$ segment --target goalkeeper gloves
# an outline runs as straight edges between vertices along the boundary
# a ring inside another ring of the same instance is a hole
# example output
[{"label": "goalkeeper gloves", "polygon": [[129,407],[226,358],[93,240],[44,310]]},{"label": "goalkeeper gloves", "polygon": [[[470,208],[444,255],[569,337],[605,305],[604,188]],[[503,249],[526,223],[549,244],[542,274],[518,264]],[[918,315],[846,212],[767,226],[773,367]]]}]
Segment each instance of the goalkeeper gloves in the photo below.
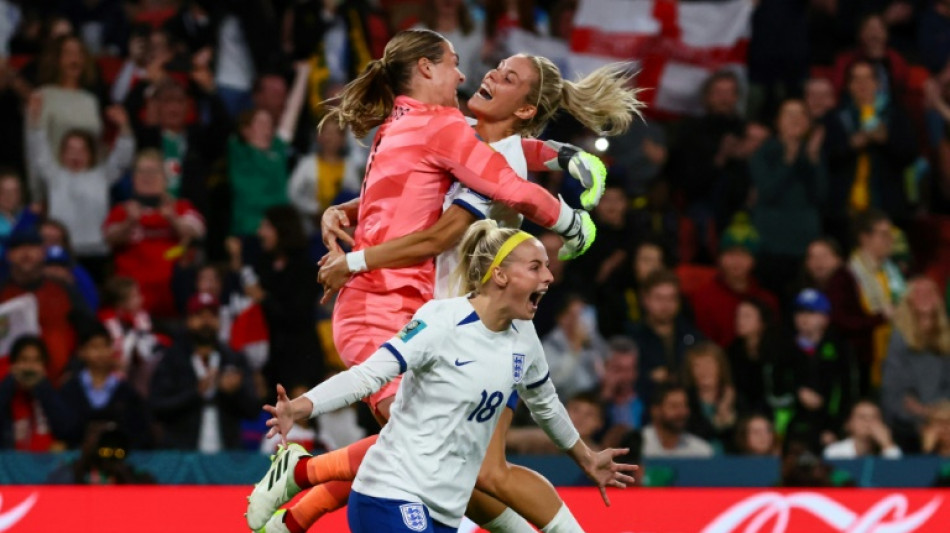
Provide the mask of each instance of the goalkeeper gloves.
[{"label": "goalkeeper gloves", "polygon": [[549,160],[544,164],[551,170],[565,170],[573,177],[578,180],[586,190],[580,196],[582,207],[586,210],[591,210],[598,204],[604,193],[607,173],[605,166],[600,159],[592,154],[583,151],[576,146],[551,140],[546,140],[544,145],[558,152],[557,158]]},{"label": "goalkeeper gloves", "polygon": [[558,220],[551,229],[563,237],[564,243],[557,254],[560,260],[569,260],[578,257],[587,251],[595,240],[597,231],[596,227],[587,211],[572,208],[561,198],[561,208]]}]

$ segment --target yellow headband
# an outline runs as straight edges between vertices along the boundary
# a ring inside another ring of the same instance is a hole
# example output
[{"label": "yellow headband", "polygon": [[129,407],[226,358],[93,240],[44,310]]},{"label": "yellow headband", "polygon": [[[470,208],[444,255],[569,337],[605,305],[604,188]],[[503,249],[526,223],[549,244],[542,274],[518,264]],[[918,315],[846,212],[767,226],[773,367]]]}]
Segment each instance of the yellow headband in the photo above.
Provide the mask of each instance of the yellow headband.
[{"label": "yellow headband", "polygon": [[498,267],[504,260],[518,245],[527,240],[534,237],[530,234],[523,231],[519,231],[506,240],[501,247],[487,270],[481,280],[481,284],[485,284],[490,279],[494,268]]}]

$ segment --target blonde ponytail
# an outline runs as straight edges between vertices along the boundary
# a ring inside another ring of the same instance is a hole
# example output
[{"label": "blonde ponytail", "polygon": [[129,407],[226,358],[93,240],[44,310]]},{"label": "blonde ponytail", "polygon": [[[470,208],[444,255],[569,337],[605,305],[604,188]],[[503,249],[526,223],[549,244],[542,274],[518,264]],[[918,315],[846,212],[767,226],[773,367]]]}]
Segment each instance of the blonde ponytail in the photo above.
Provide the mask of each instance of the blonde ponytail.
[{"label": "blonde ponytail", "polygon": [[[454,273],[452,286],[459,287],[462,294],[477,293],[482,285],[482,280],[502,246],[512,236],[520,231],[512,228],[500,228],[494,220],[486,219],[471,224],[463,236],[459,246],[460,262]],[[500,264],[505,264],[506,260]]]},{"label": "blonde ponytail", "polygon": [[525,100],[538,108],[536,114],[522,125],[518,132],[525,136],[537,136],[559,109],[563,108],[586,127],[602,135],[617,135],[627,130],[635,117],[642,117],[640,110],[646,105],[637,97],[642,89],[633,87],[632,80],[634,73],[628,63],[616,63],[601,67],[577,82],[564,80],[557,66],[548,59],[540,56],[526,56],[533,62],[538,75],[538,81]]},{"label": "blonde ponytail", "polygon": [[349,127],[357,138],[362,138],[373,128],[383,123],[392,112],[396,96],[409,91],[413,68],[419,59],[425,58],[437,64],[443,59],[445,38],[436,32],[425,29],[399,31],[387,44],[382,59],[370,61],[359,76],[344,87],[343,91],[331,101],[337,102],[320,122],[319,128],[328,120],[336,120],[342,128]]}]

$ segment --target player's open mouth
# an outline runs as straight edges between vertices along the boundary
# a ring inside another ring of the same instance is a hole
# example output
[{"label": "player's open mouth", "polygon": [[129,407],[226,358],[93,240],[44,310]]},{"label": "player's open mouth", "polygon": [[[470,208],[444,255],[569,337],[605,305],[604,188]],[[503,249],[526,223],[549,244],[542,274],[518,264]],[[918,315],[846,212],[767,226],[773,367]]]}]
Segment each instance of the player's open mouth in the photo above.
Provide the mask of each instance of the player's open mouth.
[{"label": "player's open mouth", "polygon": [[533,292],[529,296],[529,301],[532,307],[535,309],[537,308],[542,297],[546,294],[546,290],[541,290]]},{"label": "player's open mouth", "polygon": [[484,99],[489,101],[493,99],[492,93],[484,83],[480,87],[476,94],[478,96]]}]

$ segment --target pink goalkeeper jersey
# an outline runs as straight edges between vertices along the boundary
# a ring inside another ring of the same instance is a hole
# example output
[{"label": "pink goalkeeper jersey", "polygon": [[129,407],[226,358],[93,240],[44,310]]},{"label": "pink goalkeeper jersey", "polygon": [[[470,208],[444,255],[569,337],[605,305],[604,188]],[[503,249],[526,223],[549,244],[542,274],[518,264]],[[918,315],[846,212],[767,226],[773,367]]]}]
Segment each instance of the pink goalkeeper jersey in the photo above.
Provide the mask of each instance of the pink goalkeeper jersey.
[{"label": "pink goalkeeper jersey", "polygon": [[[393,112],[376,134],[367,164],[355,236],[355,250],[363,249],[428,228],[441,216],[445,195],[454,178],[471,189],[523,213],[528,218],[545,227],[554,226],[560,211],[560,202],[544,189],[519,177],[508,165],[504,157],[478,139],[460,111],[455,108],[424,104],[406,96],[398,96],[395,101]],[[404,268],[374,270],[354,275],[345,286],[373,293],[386,293],[410,287],[426,299],[432,298],[435,277],[434,259],[420,264]]]}]

